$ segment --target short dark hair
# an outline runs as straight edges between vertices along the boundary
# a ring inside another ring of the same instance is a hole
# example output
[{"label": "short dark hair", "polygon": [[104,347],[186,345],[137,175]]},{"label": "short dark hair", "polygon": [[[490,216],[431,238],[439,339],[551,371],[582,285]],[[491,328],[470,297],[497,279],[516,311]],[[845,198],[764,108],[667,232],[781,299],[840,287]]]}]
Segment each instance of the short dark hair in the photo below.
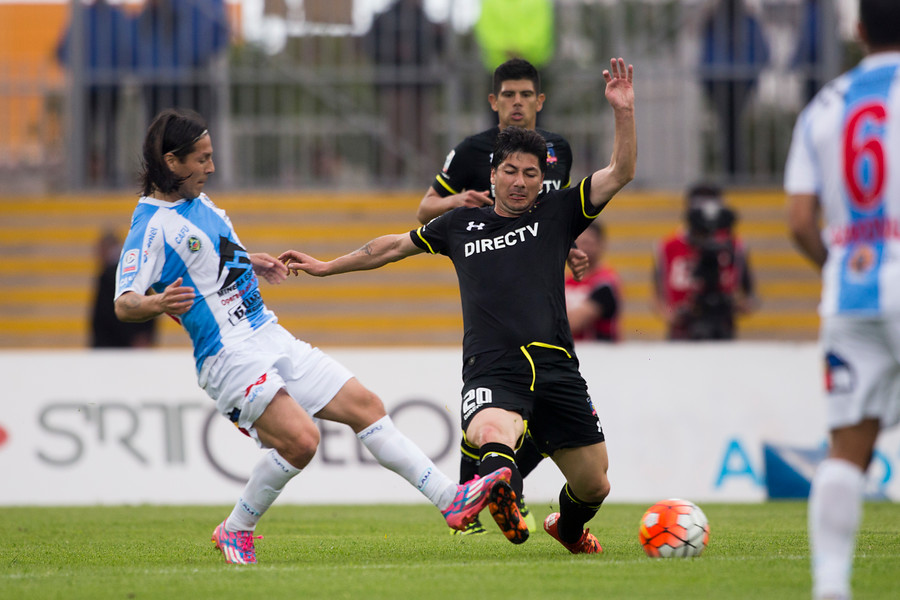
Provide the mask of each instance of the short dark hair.
[{"label": "short dark hair", "polygon": [[181,160],[193,151],[196,143],[207,131],[206,123],[202,116],[190,109],[167,109],[160,112],[149,126],[143,145],[141,181],[143,195],[148,196],[157,190],[165,194],[175,192],[184,180],[175,176],[165,163],[164,156],[170,152]]},{"label": "short dark hair", "polygon": [[500,132],[496,141],[491,162],[492,169],[497,169],[506,158],[515,153],[520,152],[531,154],[537,157],[541,173],[546,172],[547,150],[546,142],[543,137],[535,131],[517,127],[508,127]]},{"label": "short dark hair", "polygon": [[900,44],[900,3],[896,0],[860,0],[859,5],[860,20],[867,35],[869,44],[874,48],[892,46]]},{"label": "short dark hair", "polygon": [[541,86],[540,80],[540,76],[536,68],[529,62],[520,58],[513,58],[501,64],[496,68],[493,74],[492,90],[495,95],[500,94],[503,81],[516,80],[529,80],[533,82],[535,91],[539,95]]}]

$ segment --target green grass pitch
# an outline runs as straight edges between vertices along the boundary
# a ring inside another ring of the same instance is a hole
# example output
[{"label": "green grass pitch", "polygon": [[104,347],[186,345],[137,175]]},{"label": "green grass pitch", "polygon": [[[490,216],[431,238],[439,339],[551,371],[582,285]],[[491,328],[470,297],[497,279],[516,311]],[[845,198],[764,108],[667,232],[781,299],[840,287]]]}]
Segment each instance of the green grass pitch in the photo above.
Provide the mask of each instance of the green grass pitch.
[{"label": "green grass pitch", "polygon": [[[649,559],[643,553],[636,538],[644,505],[607,504],[589,525],[605,548],[600,556],[573,556],[541,530],[520,547],[508,543],[487,515],[489,534],[476,537],[451,536],[437,511],[429,505],[327,506],[275,505],[260,523],[256,567],[227,566],[208,538],[231,507],[161,506],[49,508],[5,507],[0,511],[0,599],[149,599],[264,598],[399,600],[479,598],[545,599],[640,599],[644,598],[809,599],[809,563],[805,527],[805,502],[773,502],[760,504],[701,504],[711,523],[711,545],[696,559]],[[855,600],[900,598],[900,504],[866,503],[854,570]],[[540,519],[552,510],[548,504],[531,506]]]}]

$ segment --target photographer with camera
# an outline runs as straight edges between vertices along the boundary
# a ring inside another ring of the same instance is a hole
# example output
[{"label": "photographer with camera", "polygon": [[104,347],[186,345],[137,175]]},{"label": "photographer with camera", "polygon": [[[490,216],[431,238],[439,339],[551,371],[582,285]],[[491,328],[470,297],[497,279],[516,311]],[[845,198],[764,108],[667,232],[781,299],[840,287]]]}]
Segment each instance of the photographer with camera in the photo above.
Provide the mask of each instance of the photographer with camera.
[{"label": "photographer with camera", "polygon": [[738,215],[724,203],[720,187],[708,184],[699,184],[690,188],[686,196],[685,227],[662,241],[656,252],[654,264],[654,308],[665,320],[667,327],[667,338],[671,340],[723,340],[736,338],[735,319],[737,315],[747,314],[756,308],[753,280],[746,249],[733,230]]}]

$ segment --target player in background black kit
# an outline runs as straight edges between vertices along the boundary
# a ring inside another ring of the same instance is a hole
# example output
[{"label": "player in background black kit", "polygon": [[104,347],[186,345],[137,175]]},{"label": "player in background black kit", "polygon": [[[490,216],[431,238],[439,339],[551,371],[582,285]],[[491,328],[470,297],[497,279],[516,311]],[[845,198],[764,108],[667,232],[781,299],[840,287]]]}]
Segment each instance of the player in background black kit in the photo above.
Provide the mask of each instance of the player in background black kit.
[{"label": "player in background black kit", "polygon": [[515,501],[523,486],[512,451],[528,432],[540,450],[551,457],[567,480],[559,496],[560,510],[544,519],[544,530],[572,553],[601,553],[599,540],[584,528],[609,493],[608,458],[603,429],[581,375],[566,314],[563,268],[573,241],[634,176],[637,155],[634,110],[633,69],[619,57],[603,73],[606,98],[614,110],[615,132],[611,162],[574,187],[541,195],[547,148],[542,136],[533,131],[511,126],[499,134],[492,160],[491,178],[497,202],[491,206],[455,208],[412,232],[377,237],[356,251],[325,263],[293,249],[278,256],[294,274],[300,271],[319,276],[374,269],[422,252],[446,254],[453,262],[458,276],[464,323],[463,358],[462,421],[467,440],[480,450],[480,472],[507,466],[514,474],[509,484],[493,486],[488,508],[504,534],[513,543],[525,542],[529,534]]},{"label": "player in background black kit", "polygon": [[536,127],[537,113],[542,110],[545,96],[540,90],[539,72],[528,62],[522,59],[514,58],[498,66],[493,74],[492,93],[487,97],[498,118],[498,125],[464,139],[447,156],[443,167],[421,201],[417,214],[418,220],[423,224],[453,208],[461,206],[488,206],[493,204],[490,175],[492,154],[497,137],[502,130],[510,125],[535,130],[547,141],[547,168],[543,183],[544,192],[570,186],[570,172],[573,160],[570,146],[562,136]]},{"label": "player in background black kit", "polygon": [[[480,207],[493,205],[491,181],[491,159],[496,141],[501,131],[511,126],[538,131],[547,143],[547,164],[543,182],[543,192],[569,187],[573,158],[569,143],[560,135],[536,127],[537,115],[542,109],[546,96],[541,92],[540,75],[532,64],[520,58],[513,58],[499,65],[492,74],[492,93],[487,97],[498,118],[498,125],[464,139],[447,156],[443,166],[421,201],[416,217],[423,224],[451,209],[462,206]],[[470,446],[463,435],[461,442],[460,482],[471,481],[478,473],[480,457],[477,448]],[[516,461],[523,477],[532,471],[544,457],[527,438],[516,452]],[[573,246],[568,261],[570,268],[578,280],[588,268],[588,256]],[[486,533],[479,519],[475,519],[466,529],[459,531],[453,530],[455,534],[474,535]],[[521,493],[518,498],[520,511],[533,532],[537,528]]]}]

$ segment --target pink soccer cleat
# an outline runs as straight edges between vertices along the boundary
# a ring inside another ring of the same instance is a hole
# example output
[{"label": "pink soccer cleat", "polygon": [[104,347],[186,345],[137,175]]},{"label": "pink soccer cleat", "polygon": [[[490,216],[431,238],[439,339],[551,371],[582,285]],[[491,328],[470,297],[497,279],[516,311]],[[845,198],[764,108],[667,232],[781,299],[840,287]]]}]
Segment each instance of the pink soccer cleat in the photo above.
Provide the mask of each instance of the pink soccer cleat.
[{"label": "pink soccer cleat", "polygon": [[478,515],[488,502],[491,490],[499,481],[509,482],[511,477],[511,470],[505,466],[482,478],[476,478],[463,485],[457,486],[457,494],[449,507],[441,512],[445,518],[449,527],[456,530],[464,530]]},{"label": "pink soccer cleat", "polygon": [[254,539],[261,539],[263,536],[254,536],[252,531],[248,531],[230,532],[225,529],[225,523],[224,521],[215,528],[210,541],[215,542],[216,547],[221,550],[227,563],[232,564],[257,564],[255,552]]}]

